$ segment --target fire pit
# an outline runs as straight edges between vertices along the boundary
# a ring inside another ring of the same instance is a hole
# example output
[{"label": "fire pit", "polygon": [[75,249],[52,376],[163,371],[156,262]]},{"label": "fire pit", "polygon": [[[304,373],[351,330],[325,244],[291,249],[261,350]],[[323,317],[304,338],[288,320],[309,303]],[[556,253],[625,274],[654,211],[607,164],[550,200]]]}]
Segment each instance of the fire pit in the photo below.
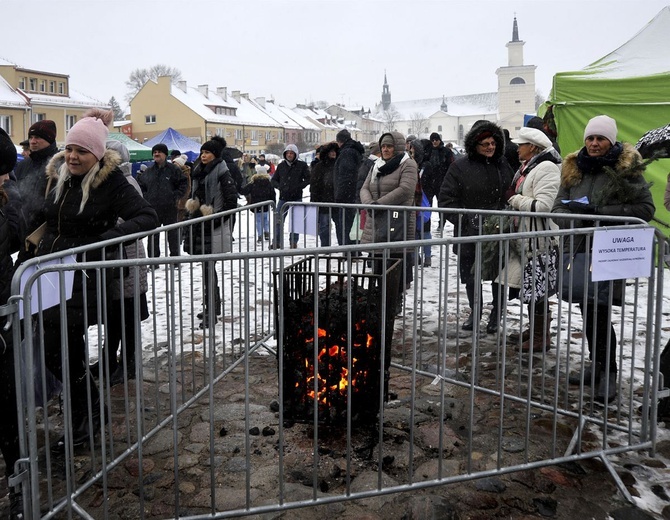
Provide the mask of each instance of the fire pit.
[{"label": "fire pit", "polygon": [[275,274],[275,305],[277,320],[277,331],[283,335],[280,349],[284,411],[285,419],[301,422],[312,422],[316,412],[318,423],[332,425],[346,422],[349,403],[353,422],[374,422],[379,410],[382,380],[384,384],[383,396],[386,401],[394,320],[401,270],[397,259],[355,259],[349,262],[343,257],[318,258],[306,258]]}]

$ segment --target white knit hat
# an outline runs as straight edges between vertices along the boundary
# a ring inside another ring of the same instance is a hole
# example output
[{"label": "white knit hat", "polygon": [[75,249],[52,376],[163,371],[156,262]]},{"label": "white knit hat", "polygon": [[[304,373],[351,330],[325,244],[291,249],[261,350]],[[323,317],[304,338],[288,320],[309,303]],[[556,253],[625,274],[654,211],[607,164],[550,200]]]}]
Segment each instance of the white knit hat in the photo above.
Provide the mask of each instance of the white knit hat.
[{"label": "white knit hat", "polygon": [[616,121],[611,117],[604,115],[600,115],[593,118],[587,123],[584,134],[584,141],[588,136],[599,135],[608,139],[613,146],[616,143],[617,131],[618,133]]}]

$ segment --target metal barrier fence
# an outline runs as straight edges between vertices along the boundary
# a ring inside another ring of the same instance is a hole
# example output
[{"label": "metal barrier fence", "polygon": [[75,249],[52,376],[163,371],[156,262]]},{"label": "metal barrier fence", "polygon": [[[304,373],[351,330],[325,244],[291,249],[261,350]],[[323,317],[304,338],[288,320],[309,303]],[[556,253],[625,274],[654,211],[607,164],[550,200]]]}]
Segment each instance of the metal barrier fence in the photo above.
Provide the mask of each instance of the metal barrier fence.
[{"label": "metal barrier fence", "polygon": [[[525,213],[432,211],[456,219],[468,218],[487,235],[458,238],[447,223],[442,237],[393,243],[360,244],[357,232],[351,245],[322,247],[302,220],[297,248],[275,249],[255,233],[255,205],[197,221],[207,223],[235,215],[233,250],[226,254],[86,261],[63,254],[46,257],[22,265],[15,278],[12,304],[15,344],[23,346],[24,362],[17,355],[16,366],[22,457],[9,484],[20,486],[27,518],[106,518],[121,502],[139,518],[225,518],[376,498],[588,458],[601,458],[625,497],[632,500],[607,457],[631,450],[655,450],[663,263],[655,262],[650,276],[626,280],[621,306],[611,306],[616,294],[612,282],[608,286],[607,341],[616,333],[616,398],[607,406],[596,402],[590,380],[572,386],[566,375],[588,367],[587,334],[580,333],[591,309],[581,316],[576,299],[573,305],[553,295],[545,308],[554,319],[526,352],[510,334],[535,325],[536,310],[499,296],[501,327],[488,335],[481,320],[495,304],[483,267],[492,265],[501,282],[508,283],[504,268],[527,253],[524,238],[546,238],[573,255],[580,240],[592,241],[594,228],[500,232],[510,217],[529,216]],[[84,292],[84,343],[86,364],[105,359],[103,349],[120,348],[121,381],[103,361],[80,381],[70,381],[73,336],[67,333],[73,315],[66,295],[67,277],[74,273],[96,290]],[[113,301],[112,283],[138,277],[147,269],[149,317],[143,320],[139,284],[130,300]],[[62,361],[62,398],[40,403],[52,385],[43,370],[55,343]],[[470,308],[460,279],[469,273],[484,292],[474,291],[474,331],[462,330]],[[472,273],[459,272],[459,258],[466,246],[475,254]],[[342,207],[304,205],[327,212],[331,224],[343,216]],[[286,239],[283,221],[271,215],[272,229]],[[654,234],[654,259],[660,259],[661,235]],[[564,256],[558,254],[558,287],[563,279]],[[122,244],[146,242],[151,236],[134,235]],[[123,240],[105,242],[106,250],[118,251]],[[376,210],[418,211],[426,208],[380,207]],[[104,343],[118,330],[120,347]],[[623,219],[613,219],[607,229],[622,229]],[[45,302],[55,295],[60,303],[48,310]],[[160,229],[184,232],[185,223]],[[624,229],[645,229],[644,223],[627,224]],[[134,358],[127,354],[133,342],[137,344]]]}]

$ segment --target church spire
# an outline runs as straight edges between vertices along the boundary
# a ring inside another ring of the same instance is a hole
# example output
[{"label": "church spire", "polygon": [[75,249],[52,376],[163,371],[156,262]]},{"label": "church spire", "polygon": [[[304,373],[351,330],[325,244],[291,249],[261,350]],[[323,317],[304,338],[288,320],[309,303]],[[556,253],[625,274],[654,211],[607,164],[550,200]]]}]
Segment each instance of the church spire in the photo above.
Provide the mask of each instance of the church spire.
[{"label": "church spire", "polygon": [[445,97],[443,94],[442,99],[442,104],[441,102],[440,110],[446,113],[448,110],[448,106],[445,99]]},{"label": "church spire", "polygon": [[518,32],[518,28],[517,19],[515,15],[513,23],[513,27],[512,42],[518,42],[520,41]]},{"label": "church spire", "polygon": [[384,78],[384,82],[382,96],[382,107],[384,111],[388,110],[391,104],[391,95],[387,80],[386,71],[385,69]]}]

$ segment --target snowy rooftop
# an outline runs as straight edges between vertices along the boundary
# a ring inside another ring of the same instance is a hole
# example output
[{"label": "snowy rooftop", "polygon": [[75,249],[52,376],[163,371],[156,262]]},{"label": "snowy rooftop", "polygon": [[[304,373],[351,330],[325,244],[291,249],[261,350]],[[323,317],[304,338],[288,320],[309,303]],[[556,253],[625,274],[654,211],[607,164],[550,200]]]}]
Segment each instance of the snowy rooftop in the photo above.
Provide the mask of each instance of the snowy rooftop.
[{"label": "snowy rooftop", "polygon": [[[238,102],[229,92],[225,99],[215,91],[207,88],[207,97],[196,87],[186,87],[186,93],[177,86],[171,85],[171,95],[209,122],[225,124],[243,124],[276,127],[281,126],[257,105],[244,97],[240,97]],[[210,107],[212,106],[230,108],[234,108],[236,115],[216,114]]]},{"label": "snowy rooftop", "polygon": [[25,98],[24,98],[12,88],[6,80],[0,76],[0,106],[27,109],[29,106]]},{"label": "snowy rooftop", "polygon": [[[468,95],[432,98],[426,99],[406,101],[392,102],[392,106],[401,114],[400,118],[404,120],[410,120],[414,114],[421,114],[426,118],[431,116],[442,109],[443,102],[447,104],[447,108],[446,113],[453,116],[466,116],[497,112],[498,108],[498,96],[497,92],[484,93]],[[377,116],[381,111],[381,105],[379,105],[375,108]]]}]

